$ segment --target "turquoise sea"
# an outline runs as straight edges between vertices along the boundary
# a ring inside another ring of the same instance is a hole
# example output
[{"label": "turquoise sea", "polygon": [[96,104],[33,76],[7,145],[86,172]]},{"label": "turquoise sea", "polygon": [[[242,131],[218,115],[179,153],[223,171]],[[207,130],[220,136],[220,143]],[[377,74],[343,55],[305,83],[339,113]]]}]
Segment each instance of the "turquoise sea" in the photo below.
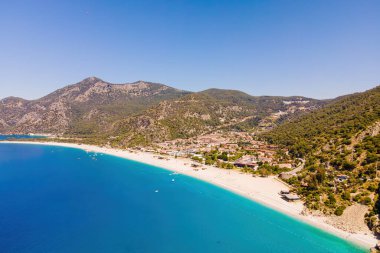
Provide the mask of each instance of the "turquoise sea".
[{"label": "turquoise sea", "polygon": [[259,252],[319,253],[367,252],[355,245],[237,195],[215,186],[183,175],[176,175],[169,171],[144,164],[107,155],[90,153],[77,149],[36,145],[8,144],[0,144],[0,253],[39,253],[43,252],[66,253],[111,253],[115,252],[138,253],[248,253]]},{"label": "turquoise sea", "polygon": [[0,133],[0,140],[15,139],[23,139],[40,138],[45,138],[44,136],[32,135],[34,136],[28,135],[1,135]]}]

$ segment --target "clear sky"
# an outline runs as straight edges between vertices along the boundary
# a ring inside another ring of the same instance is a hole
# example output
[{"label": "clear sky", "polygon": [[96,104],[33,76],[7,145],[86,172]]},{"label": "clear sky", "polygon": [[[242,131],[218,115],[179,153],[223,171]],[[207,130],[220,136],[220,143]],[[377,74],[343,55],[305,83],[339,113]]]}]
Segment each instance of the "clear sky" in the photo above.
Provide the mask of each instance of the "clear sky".
[{"label": "clear sky", "polygon": [[221,88],[238,89],[253,95],[302,95],[317,98],[329,98],[357,91],[362,91],[380,84],[380,1],[358,0],[304,0],[250,1],[238,0],[153,0],[149,1],[103,0],[42,1],[37,0],[23,1],[0,1],[0,99],[11,95],[32,99],[40,97],[63,86],[77,82],[89,76],[97,76],[106,81],[117,83],[141,80],[159,82],[179,88],[196,91],[213,87]]}]

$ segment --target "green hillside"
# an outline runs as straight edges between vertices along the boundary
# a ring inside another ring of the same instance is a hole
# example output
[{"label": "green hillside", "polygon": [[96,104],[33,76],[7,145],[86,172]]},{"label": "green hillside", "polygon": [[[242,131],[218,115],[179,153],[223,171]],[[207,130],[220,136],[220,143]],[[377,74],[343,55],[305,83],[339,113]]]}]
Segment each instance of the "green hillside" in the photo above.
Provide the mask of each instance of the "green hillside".
[{"label": "green hillside", "polygon": [[[123,146],[145,145],[150,143],[181,138],[188,138],[221,129],[241,128],[244,127],[250,130],[257,125],[261,121],[269,117],[280,110],[286,111],[292,106],[284,104],[284,100],[292,100],[307,101],[309,108],[324,102],[300,97],[255,97],[239,91],[215,89],[210,89],[200,92],[186,95],[178,99],[166,100],[136,115],[127,118],[114,124],[113,135],[118,137],[114,139],[114,143]],[[296,112],[299,105],[293,106],[292,107]]]},{"label": "green hillside", "polygon": [[296,177],[289,179],[288,182],[297,188],[299,194],[303,195],[309,208],[321,210],[326,213],[341,214],[345,207],[356,202],[370,206],[370,211],[368,219],[369,226],[376,230],[378,217],[374,215],[377,211],[378,191],[378,178],[377,173],[380,156],[380,86],[362,93],[353,94],[335,99],[323,108],[285,123],[262,135],[267,141],[288,147],[292,156],[306,158],[306,164],[304,170]]}]

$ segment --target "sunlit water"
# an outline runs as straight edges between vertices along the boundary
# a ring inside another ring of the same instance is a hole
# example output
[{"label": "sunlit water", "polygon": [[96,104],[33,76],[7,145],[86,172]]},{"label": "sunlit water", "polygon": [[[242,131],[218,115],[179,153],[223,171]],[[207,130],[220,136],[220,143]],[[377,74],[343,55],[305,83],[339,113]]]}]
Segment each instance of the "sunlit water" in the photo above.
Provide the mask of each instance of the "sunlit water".
[{"label": "sunlit water", "polygon": [[176,175],[171,172],[144,164],[107,155],[89,153],[76,149],[36,145],[0,144],[0,253],[79,252],[93,253],[97,252],[160,253],[194,253],[205,252],[209,253],[296,252],[320,253],[333,252],[366,252],[345,241],[218,187],[183,175]]}]

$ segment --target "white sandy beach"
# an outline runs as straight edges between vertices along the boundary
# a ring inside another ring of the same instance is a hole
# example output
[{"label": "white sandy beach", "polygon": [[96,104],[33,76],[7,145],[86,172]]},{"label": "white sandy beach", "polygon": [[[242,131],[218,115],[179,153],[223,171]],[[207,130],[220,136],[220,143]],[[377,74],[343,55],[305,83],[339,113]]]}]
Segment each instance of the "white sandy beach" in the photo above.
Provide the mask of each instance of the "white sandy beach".
[{"label": "white sandy beach", "polygon": [[[270,177],[266,178],[256,177],[233,170],[226,170],[204,165],[196,169],[190,166],[194,162],[189,159],[168,157],[170,159],[158,159],[157,155],[151,153],[139,152],[134,152],[88,145],[71,144],[67,143],[40,142],[2,141],[6,143],[31,144],[58,146],[77,148],[93,152],[98,152],[125,158],[164,168],[168,170],[190,176],[214,184],[241,195],[300,220],[353,242],[369,248],[374,246],[377,242],[376,238],[370,233],[350,233],[334,227],[326,222],[324,217],[318,217],[301,214],[304,205],[300,201],[293,203],[283,200],[278,193],[282,190],[289,189],[286,185],[274,177]],[[203,170],[200,168],[208,168]]]}]

